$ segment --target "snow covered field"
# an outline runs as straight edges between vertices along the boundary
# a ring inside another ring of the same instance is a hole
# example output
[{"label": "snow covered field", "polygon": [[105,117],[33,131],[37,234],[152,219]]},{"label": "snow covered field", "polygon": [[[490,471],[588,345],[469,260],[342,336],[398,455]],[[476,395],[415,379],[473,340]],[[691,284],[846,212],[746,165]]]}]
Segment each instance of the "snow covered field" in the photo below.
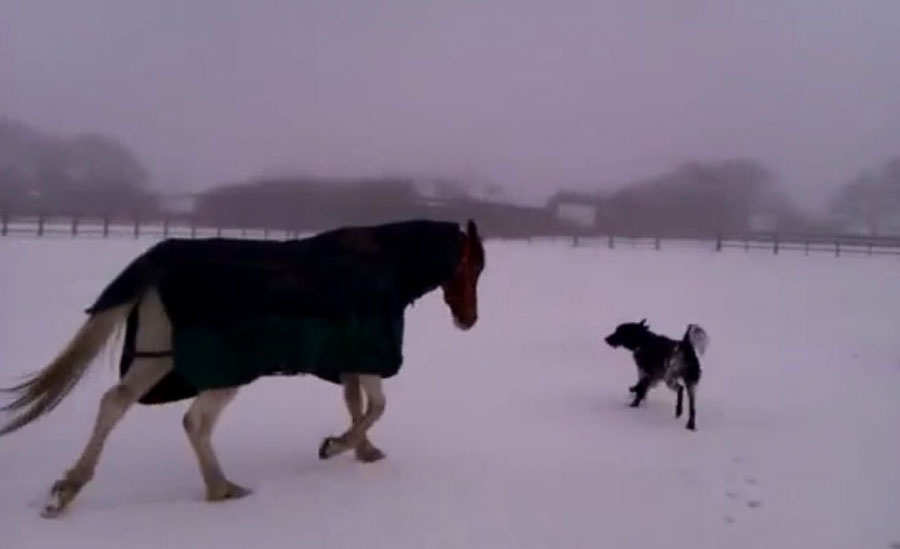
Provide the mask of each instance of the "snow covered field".
[{"label": "snow covered field", "polygon": [[[488,243],[488,266],[481,288],[481,322],[470,334],[457,331],[436,292],[408,310],[405,368],[387,384],[388,409],[372,436],[389,458],[370,466],[345,456],[323,463],[315,455],[321,437],[344,430],[347,420],[338,388],[307,378],[266,379],[244,389],[222,417],[214,441],[228,476],[256,490],[248,499],[213,505],[203,502],[202,481],[179,421],[187,404],[132,409],[111,437],[95,477],[62,519],[47,522],[38,512],[50,484],[72,463],[85,442],[101,392],[116,380],[108,364],[99,360],[84,381],[51,416],[0,441],[0,548],[281,548],[667,548],[889,548],[900,542],[900,265],[898,257],[839,257],[817,254],[728,251],[716,253],[706,247],[663,247],[663,251],[572,247],[566,244]],[[0,385],[7,386],[52,357],[82,319],[82,311],[114,274],[152,241],[73,239],[1,239],[0,250]],[[674,396],[662,387],[650,393],[647,405],[636,411],[625,406],[635,371],[626,352],[607,349],[602,339],[618,322],[647,317],[654,330],[680,337],[687,322],[699,322],[711,335],[698,399],[698,432],[688,432],[673,416]]]}]

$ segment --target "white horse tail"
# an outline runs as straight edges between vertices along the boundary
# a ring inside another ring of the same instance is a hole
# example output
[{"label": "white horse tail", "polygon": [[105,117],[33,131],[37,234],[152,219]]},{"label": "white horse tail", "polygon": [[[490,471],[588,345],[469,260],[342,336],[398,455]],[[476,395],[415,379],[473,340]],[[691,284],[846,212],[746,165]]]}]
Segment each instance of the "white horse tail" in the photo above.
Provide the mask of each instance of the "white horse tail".
[{"label": "white horse tail", "polygon": [[107,285],[92,305],[86,310],[88,317],[68,344],[50,364],[20,384],[10,388],[2,388],[0,392],[14,394],[14,401],[0,408],[4,412],[20,413],[0,430],[0,437],[21,428],[53,410],[69,393],[86,373],[88,367],[119,326],[126,322],[130,313],[147,289],[156,283],[160,274],[156,259],[160,245],[156,245],[136,258]]},{"label": "white horse tail", "polygon": [[5,412],[19,413],[0,430],[0,436],[8,434],[25,426],[53,410],[69,393],[77,384],[86,372],[90,364],[105,345],[118,326],[125,322],[137,300],[133,300],[104,310],[92,313],[82,325],[68,344],[45,368],[34,374],[25,381],[13,387],[0,389],[4,393],[14,394],[14,400],[0,409]]}]

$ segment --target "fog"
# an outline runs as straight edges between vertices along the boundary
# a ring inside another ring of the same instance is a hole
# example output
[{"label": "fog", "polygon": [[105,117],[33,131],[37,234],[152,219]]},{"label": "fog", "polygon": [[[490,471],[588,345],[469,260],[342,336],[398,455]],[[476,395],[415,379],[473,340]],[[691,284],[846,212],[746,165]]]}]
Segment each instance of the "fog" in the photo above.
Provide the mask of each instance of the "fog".
[{"label": "fog", "polygon": [[900,153],[900,6],[896,0],[723,0],[507,1],[334,0],[294,2],[286,0],[197,0],[126,2],[119,0],[0,0],[0,112],[51,132],[99,131],[113,134],[131,147],[151,170],[154,187],[190,190],[267,173],[302,172],[333,176],[403,174],[449,176],[499,184],[521,199],[539,199],[559,188],[605,189],[662,172],[683,161],[746,157],[758,159],[774,170],[783,185],[807,204],[820,202],[849,178]]}]

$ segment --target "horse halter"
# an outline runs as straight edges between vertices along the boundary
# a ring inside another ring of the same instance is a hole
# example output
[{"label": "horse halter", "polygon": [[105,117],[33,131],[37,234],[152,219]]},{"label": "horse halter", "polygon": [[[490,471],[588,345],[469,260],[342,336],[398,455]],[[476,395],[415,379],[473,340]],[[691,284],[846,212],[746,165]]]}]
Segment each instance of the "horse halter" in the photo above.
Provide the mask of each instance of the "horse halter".
[{"label": "horse halter", "polygon": [[[458,263],[451,278],[449,286],[458,291],[450,292],[446,292],[447,297],[456,297],[458,294],[464,304],[474,303],[474,292],[475,286],[474,275],[471,262],[471,247],[470,236],[463,232],[460,258]],[[462,283],[462,288],[458,290],[454,287]]]},{"label": "horse halter", "polygon": [[472,263],[473,261],[472,257],[473,253],[472,245],[471,241],[472,237],[467,234],[463,234],[463,238],[460,263],[457,268],[458,271],[463,271],[465,281],[469,290],[474,289],[475,285],[475,279],[477,276],[476,270]]}]

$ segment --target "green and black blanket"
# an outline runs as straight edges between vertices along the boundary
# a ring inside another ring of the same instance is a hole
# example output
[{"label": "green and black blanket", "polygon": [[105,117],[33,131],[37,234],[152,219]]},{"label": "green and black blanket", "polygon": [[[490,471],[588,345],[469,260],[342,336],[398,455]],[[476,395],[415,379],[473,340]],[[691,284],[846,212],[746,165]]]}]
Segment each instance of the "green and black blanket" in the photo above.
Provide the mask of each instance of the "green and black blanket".
[{"label": "green and black blanket", "polygon": [[[352,227],[333,230],[306,239],[281,242],[222,239],[188,240],[172,239],[161,242],[134,260],[101,294],[87,312],[98,311],[130,300],[144,288],[155,284],[173,328],[172,345],[173,371],[139,400],[145,404],[164,403],[191,397],[203,390],[247,384],[261,376],[309,374],[336,384],[342,371],[378,374],[386,379],[396,374],[401,367],[405,308],[451,276],[461,254],[462,234],[456,224],[430,221],[409,221],[369,227]],[[125,375],[136,353],[168,350],[134,348],[138,318],[134,310],[128,320],[120,370]]]}]

